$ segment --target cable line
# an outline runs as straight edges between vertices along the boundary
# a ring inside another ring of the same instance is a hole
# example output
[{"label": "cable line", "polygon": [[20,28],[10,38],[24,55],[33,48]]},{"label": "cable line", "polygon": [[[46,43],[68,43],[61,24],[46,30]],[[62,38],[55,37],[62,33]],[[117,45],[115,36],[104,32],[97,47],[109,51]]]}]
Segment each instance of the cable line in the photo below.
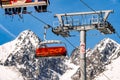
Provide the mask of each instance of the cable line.
[{"label": "cable line", "polygon": [[[46,25],[50,26],[50,28],[52,28],[54,27],[50,25],[44,21],[30,13],[28,14],[30,15],[39,21]],[[73,48],[78,48],[76,47],[68,40],[64,37],[62,36]]]},{"label": "cable line", "polygon": [[97,11],[92,8],[86,3],[82,0],[80,0],[81,2],[82,3],[91,10],[95,12],[96,14],[96,12]]},{"label": "cable line", "polygon": [[64,37],[63,37],[73,48],[76,48],[79,49],[73,45],[69,40]]},{"label": "cable line", "polygon": [[105,73],[101,73],[109,80],[111,80]]},{"label": "cable line", "polygon": [[117,32],[115,32],[118,38],[120,38],[120,34]]},{"label": "cable line", "polygon": [[49,26],[51,27],[53,26],[51,26],[47,23],[39,18],[35,16],[31,13],[28,14],[30,15],[36,19],[44,24]]}]

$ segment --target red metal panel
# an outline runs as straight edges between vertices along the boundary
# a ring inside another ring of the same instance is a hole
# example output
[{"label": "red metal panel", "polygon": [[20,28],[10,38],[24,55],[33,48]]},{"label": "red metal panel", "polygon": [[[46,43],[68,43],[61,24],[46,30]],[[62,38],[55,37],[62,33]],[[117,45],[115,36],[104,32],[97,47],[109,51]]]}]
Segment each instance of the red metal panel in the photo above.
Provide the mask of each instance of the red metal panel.
[{"label": "red metal panel", "polygon": [[26,3],[32,2],[32,0],[26,0]]},{"label": "red metal panel", "polygon": [[50,47],[40,48],[36,49],[36,57],[44,57],[57,56],[66,56],[66,54],[67,52],[65,47],[61,46],[59,47]]}]

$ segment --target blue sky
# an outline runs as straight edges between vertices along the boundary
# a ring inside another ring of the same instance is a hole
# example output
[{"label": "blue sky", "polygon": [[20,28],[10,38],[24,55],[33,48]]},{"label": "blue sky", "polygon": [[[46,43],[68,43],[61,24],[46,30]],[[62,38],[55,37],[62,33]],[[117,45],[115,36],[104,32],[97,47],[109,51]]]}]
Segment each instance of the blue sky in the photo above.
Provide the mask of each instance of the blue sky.
[{"label": "blue sky", "polygon": [[[24,15],[23,14],[24,18],[22,21],[18,16],[14,16],[13,19],[9,16],[5,16],[4,14],[4,10],[2,9],[0,9],[0,45],[4,44],[5,43],[15,39],[15,37],[19,35],[19,33],[27,29],[29,29],[36,33],[42,40],[43,38],[43,30],[44,24],[40,22],[31,16],[29,15]],[[57,18],[54,18],[54,15],[60,13],[80,12],[92,11],[91,10],[81,3],[80,0],[50,0],[50,4],[48,8],[49,11],[51,11],[51,13],[39,13],[35,12],[33,8],[32,7],[28,8],[28,11],[32,11],[32,14],[49,24],[52,25],[54,21],[58,21]],[[120,0],[84,0],[87,4],[95,10],[114,10],[114,13],[109,16],[108,20],[113,26],[120,35],[120,32]],[[87,48],[93,48],[98,42],[104,38],[108,38],[108,37],[120,43],[120,39],[114,34],[110,35],[102,35],[99,31],[95,30],[92,30],[87,32]],[[51,28],[49,31],[48,29],[47,39],[49,40],[50,38],[50,41],[52,36],[52,39],[56,39],[61,40],[66,43],[68,51],[68,54],[71,54],[71,52],[74,48],[65,40],[60,36],[57,36],[51,32]],[[79,36],[77,36],[75,37],[66,38],[75,46],[79,46]],[[76,32],[75,34],[78,35],[80,34]]]}]

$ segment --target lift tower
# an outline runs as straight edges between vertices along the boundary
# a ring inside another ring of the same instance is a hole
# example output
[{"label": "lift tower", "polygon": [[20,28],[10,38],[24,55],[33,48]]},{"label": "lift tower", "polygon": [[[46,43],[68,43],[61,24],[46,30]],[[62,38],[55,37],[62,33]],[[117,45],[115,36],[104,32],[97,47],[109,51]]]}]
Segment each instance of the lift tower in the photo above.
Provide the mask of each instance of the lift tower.
[{"label": "lift tower", "polygon": [[101,11],[85,12],[68,13],[62,14],[56,14],[55,17],[57,17],[59,21],[59,25],[56,27],[52,29],[52,32],[56,34],[56,35],[60,35],[64,37],[69,37],[70,35],[70,31],[79,31],[80,33],[80,48],[79,46],[80,54],[80,59],[81,57],[80,61],[81,75],[81,76],[80,80],[87,80],[86,73],[86,32],[89,30],[97,29],[98,30],[102,33],[105,34],[110,34],[115,33],[115,29],[112,26],[107,20],[107,19],[109,15],[109,14],[113,12],[113,10],[101,10]]}]

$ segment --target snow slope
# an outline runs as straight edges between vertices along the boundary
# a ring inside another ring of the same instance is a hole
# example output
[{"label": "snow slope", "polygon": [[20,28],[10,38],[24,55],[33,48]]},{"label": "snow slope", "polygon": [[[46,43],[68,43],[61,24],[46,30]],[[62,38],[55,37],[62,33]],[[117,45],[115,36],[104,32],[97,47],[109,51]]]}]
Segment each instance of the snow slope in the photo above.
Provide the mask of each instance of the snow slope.
[{"label": "snow slope", "polygon": [[10,54],[13,54],[11,53],[10,52],[14,51],[15,47],[14,43],[15,45],[15,41],[11,41],[11,42],[4,44],[1,46],[0,47],[0,62],[4,63]]},{"label": "snow slope", "polygon": [[64,73],[65,74],[60,77],[60,80],[72,80],[72,76],[76,73],[79,67],[79,66],[74,65],[76,64],[71,63],[71,61],[70,60],[66,60],[65,64],[69,67],[68,68],[67,71]]},{"label": "snow slope", "polygon": [[24,80],[24,79],[21,73],[14,67],[8,67],[0,65],[0,80]]},{"label": "snow slope", "polygon": [[106,70],[94,79],[95,80],[120,80],[120,58],[117,59],[112,61],[111,64],[110,64],[106,66]]}]

